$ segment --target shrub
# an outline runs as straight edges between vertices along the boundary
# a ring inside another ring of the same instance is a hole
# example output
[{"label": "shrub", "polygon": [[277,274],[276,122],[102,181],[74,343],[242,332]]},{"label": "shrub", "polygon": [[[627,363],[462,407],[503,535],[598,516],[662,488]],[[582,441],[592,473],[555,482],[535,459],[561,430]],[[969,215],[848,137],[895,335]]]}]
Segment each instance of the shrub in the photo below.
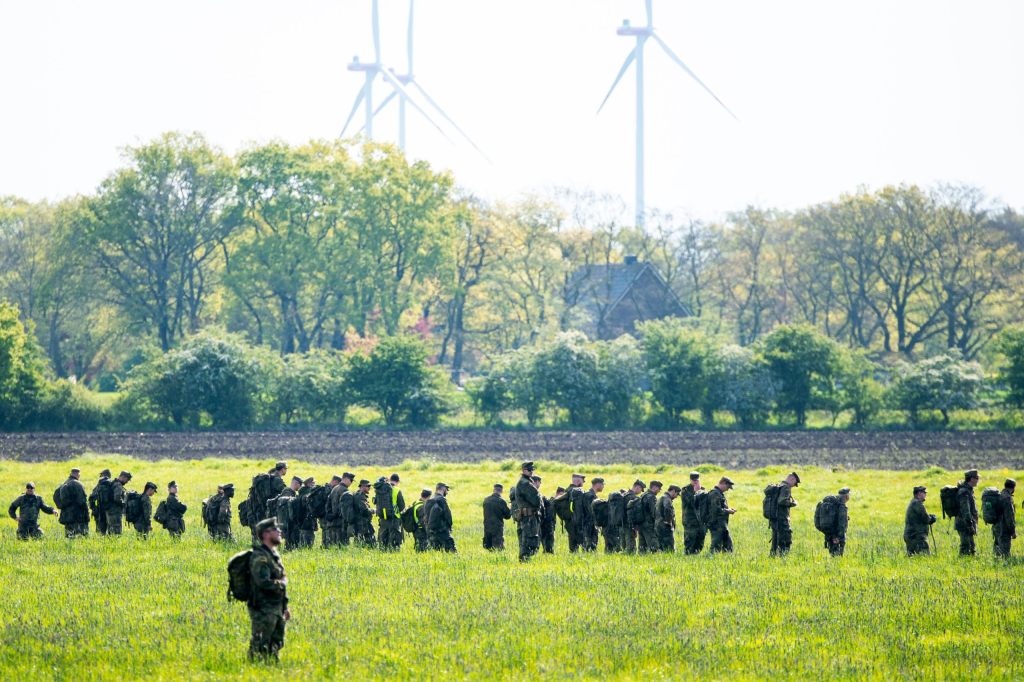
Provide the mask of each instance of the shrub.
[{"label": "shrub", "polygon": [[684,410],[702,409],[706,423],[712,421],[712,411],[709,406],[708,395],[715,356],[715,346],[702,331],[687,329],[680,320],[673,319],[646,322],[638,326],[638,330],[642,336],[643,355],[654,401],[664,410],[670,421],[678,423]]},{"label": "shrub", "polygon": [[303,354],[293,354],[286,356],[277,375],[274,392],[273,407],[275,414],[284,424],[305,423],[343,423],[351,400],[347,375],[349,365],[347,357],[341,353],[326,351],[313,351]]},{"label": "shrub", "polygon": [[1006,403],[1019,408],[1024,407],[1024,327],[1017,327],[1006,328],[998,337],[995,350],[1003,357],[999,371],[999,380],[1006,385],[1007,389]]},{"label": "shrub", "polygon": [[711,409],[720,409],[730,411],[744,428],[748,428],[764,424],[773,407],[779,385],[766,362],[751,349],[735,345],[726,345],[716,351],[708,379],[708,404]]},{"label": "shrub", "polygon": [[949,412],[954,409],[967,409],[975,406],[977,394],[983,385],[983,375],[979,363],[965,361],[958,349],[949,349],[945,353],[913,363],[901,362],[897,368],[897,378],[891,390],[891,399],[897,407],[907,412],[912,426],[917,426],[921,410],[938,410],[942,415],[944,427],[949,424]]},{"label": "shrub", "polygon": [[776,408],[780,413],[788,412],[794,414],[798,426],[806,426],[806,413],[812,406],[828,403],[838,369],[838,347],[835,342],[808,325],[784,325],[777,328],[762,340],[761,352],[778,384]]},{"label": "shrub", "polygon": [[23,427],[31,421],[40,405],[45,386],[45,378],[40,354],[30,330],[21,322],[19,310],[16,306],[0,300],[0,428],[11,429]]},{"label": "shrub", "polygon": [[88,431],[97,430],[106,425],[109,416],[107,411],[92,391],[78,384],[62,379],[46,383],[37,412],[32,420],[32,426],[41,430],[64,431]]}]

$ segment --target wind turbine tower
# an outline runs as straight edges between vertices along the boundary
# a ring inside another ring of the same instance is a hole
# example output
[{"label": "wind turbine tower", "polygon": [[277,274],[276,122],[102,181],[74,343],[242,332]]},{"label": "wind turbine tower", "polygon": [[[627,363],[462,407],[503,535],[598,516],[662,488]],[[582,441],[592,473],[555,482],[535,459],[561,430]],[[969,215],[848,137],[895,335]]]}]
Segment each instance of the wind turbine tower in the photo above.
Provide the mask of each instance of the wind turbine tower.
[{"label": "wind turbine tower", "polygon": [[644,49],[647,41],[652,38],[669,57],[693,79],[735,119],[737,118],[728,108],[672,50],[656,33],[653,24],[653,0],[646,0],[646,8],[647,22],[645,26],[633,27],[627,19],[617,31],[617,35],[635,38],[635,45],[626,58],[612,85],[598,110],[600,113],[620,81],[632,64],[636,64],[636,94],[635,205],[636,225],[642,229],[645,225],[646,208],[645,201],[645,179],[644,154],[645,148],[644,125]]}]

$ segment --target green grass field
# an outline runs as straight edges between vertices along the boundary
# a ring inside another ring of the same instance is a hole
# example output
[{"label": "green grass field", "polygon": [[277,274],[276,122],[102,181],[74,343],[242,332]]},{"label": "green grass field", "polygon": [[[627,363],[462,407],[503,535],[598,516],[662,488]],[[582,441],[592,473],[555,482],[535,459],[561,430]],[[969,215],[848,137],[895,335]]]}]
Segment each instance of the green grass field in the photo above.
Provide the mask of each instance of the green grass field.
[{"label": "green grass field", "polygon": [[[285,554],[293,616],[279,666],[269,669],[246,662],[248,623],[244,605],[226,601],[226,559],[244,546],[212,543],[198,523],[200,502],[221,482],[234,482],[242,499],[252,475],[269,463],[238,460],[157,463],[93,455],[68,462],[37,464],[0,461],[0,488],[6,506],[30,479],[47,499],[72,466],[80,466],[88,490],[102,467],[132,470],[136,490],[149,480],[159,483],[161,500],[168,480],[175,478],[188,509],[186,537],[173,543],[161,529],[145,542],[129,530],[124,537],[65,541],[54,517],[43,516],[44,540],[18,543],[12,519],[2,529],[4,602],[0,617],[0,669],[3,679],[209,679],[293,676],[297,679],[356,678],[415,678],[536,679],[542,676],[613,679],[697,674],[706,679],[820,678],[895,679],[1020,679],[1024,672],[1023,546],[1015,546],[1011,562],[993,561],[988,527],[981,528],[978,557],[957,559],[954,535],[946,524],[937,524],[938,556],[909,559],[903,555],[902,522],[912,485],[925,482],[930,488],[929,510],[938,513],[938,488],[957,479],[956,473],[803,470],[794,513],[795,549],[785,560],[768,558],[768,530],[760,512],[760,489],[783,474],[785,467],[727,472],[738,483],[730,498],[736,554],[729,556],[642,556],[568,555],[564,532],[558,531],[556,553],[521,566],[516,559],[514,525],[506,526],[507,553],[490,555],[481,548],[481,501],[496,481],[511,485],[518,475],[512,462],[462,466],[413,461],[399,468],[406,497],[441,480],[450,483],[458,555],[415,554],[409,541],[398,555],[362,549],[313,549]],[[846,558],[829,558],[812,523],[815,501],[845,484],[853,488]],[[618,466],[582,472],[606,477],[611,488],[627,485],[636,476],[683,484],[684,470]],[[569,465],[538,463],[546,494],[568,481]],[[293,463],[289,473],[327,478],[343,468]],[[1024,472],[982,471],[982,486],[1000,483],[1008,475],[1024,481]],[[371,480],[392,470],[356,469],[357,475]],[[723,470],[707,465],[705,485],[715,483]]]}]

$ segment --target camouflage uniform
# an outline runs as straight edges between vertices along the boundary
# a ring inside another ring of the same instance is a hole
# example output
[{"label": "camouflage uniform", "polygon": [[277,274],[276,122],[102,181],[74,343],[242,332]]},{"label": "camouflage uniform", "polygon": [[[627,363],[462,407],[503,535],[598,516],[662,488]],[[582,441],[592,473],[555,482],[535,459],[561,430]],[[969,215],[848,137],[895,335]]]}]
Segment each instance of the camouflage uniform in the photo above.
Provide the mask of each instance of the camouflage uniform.
[{"label": "camouflage uniform", "polygon": [[483,545],[484,549],[504,550],[504,520],[511,518],[511,511],[507,503],[499,493],[494,493],[483,500]]},{"label": "camouflage uniform", "polygon": [[323,544],[325,548],[337,545],[347,544],[347,536],[344,516],[342,512],[342,497],[348,490],[348,486],[343,483],[339,483],[331,489],[327,501],[323,532]]},{"label": "camouflage uniform", "polygon": [[179,501],[176,493],[170,493],[165,501],[165,505],[166,519],[164,523],[164,527],[169,533],[171,537],[180,537],[185,531],[185,525],[183,517],[187,510],[187,506]]},{"label": "camouflage uniform", "polygon": [[38,524],[39,511],[52,515],[56,512],[54,508],[44,503],[41,496],[34,494],[22,494],[12,502],[9,508],[10,517],[18,521],[17,534],[18,539],[22,540],[42,538],[43,534]]},{"label": "camouflage uniform", "polygon": [[[825,545],[832,556],[843,556],[845,551],[846,534],[848,527],[849,516],[847,503],[840,496],[838,502],[836,525],[832,534],[826,535],[825,540]],[[837,542],[832,542],[834,538]]]},{"label": "camouflage uniform", "polygon": [[104,492],[111,483],[110,476],[101,476],[97,484],[91,492],[88,499],[91,512],[96,524],[96,530],[98,534],[105,535],[107,531],[106,510],[103,500],[104,496]]},{"label": "camouflage uniform", "polygon": [[124,484],[117,477],[110,482],[110,490],[111,504],[105,509],[106,519],[106,534],[111,535],[122,535],[122,522],[125,506],[127,494],[124,488]]},{"label": "camouflage uniform", "polygon": [[676,526],[675,514],[672,498],[667,494],[663,494],[658,500],[656,505],[657,517],[657,538],[661,551],[667,551],[674,552],[674,534]]},{"label": "camouflage uniform", "polygon": [[358,541],[367,546],[375,546],[376,540],[372,522],[373,516],[373,511],[369,503],[368,494],[360,490],[353,494],[353,512],[355,519],[355,525],[354,538]]},{"label": "camouflage uniform", "polygon": [[684,550],[686,554],[699,554],[703,549],[708,529],[698,517],[695,505],[696,496],[692,485],[685,486],[680,496],[681,500],[681,510],[684,529]]},{"label": "camouflage uniform", "polygon": [[78,536],[87,536],[89,532],[89,509],[87,497],[84,487],[81,482],[73,477],[69,477],[61,486],[62,505],[58,521],[65,527],[66,537],[71,538]]},{"label": "camouflage uniform", "polygon": [[605,553],[611,553],[620,552],[622,549],[621,542],[622,538],[624,521],[623,517],[623,505],[619,501],[613,502],[613,495],[621,495],[617,492],[614,492],[609,495],[608,502],[608,524],[602,529],[605,545]]},{"label": "camouflage uniform", "polygon": [[[728,505],[724,492],[716,485],[707,493],[708,497],[707,502],[708,527],[711,534],[710,553],[733,552],[733,544],[728,526],[729,520]],[[703,536],[701,539],[703,544]]]},{"label": "camouflage uniform", "polygon": [[315,535],[318,525],[309,499],[314,489],[304,485],[298,490],[297,499],[292,505],[298,504],[299,513],[297,518],[293,517],[291,521],[292,535],[297,537],[296,547],[311,547],[315,542]]},{"label": "camouflage uniform", "polygon": [[517,511],[520,517],[519,528],[519,542],[520,548],[519,557],[521,561],[527,560],[540,550],[540,516],[543,502],[540,493],[534,485],[530,475],[525,474],[520,477],[515,487]]},{"label": "camouflage uniform", "polygon": [[555,532],[557,524],[557,517],[554,507],[554,498],[550,497],[539,496],[542,504],[540,509],[538,518],[540,530],[540,541],[544,553],[553,554],[554,550],[555,536]]},{"label": "camouflage uniform", "polygon": [[141,492],[139,499],[139,515],[137,519],[133,524],[136,531],[140,534],[144,536],[148,535],[152,529],[152,507],[151,496]]},{"label": "camouflage uniform", "polygon": [[1000,494],[1000,514],[999,521],[992,525],[992,529],[995,557],[1010,557],[1012,540],[1015,535],[1015,511],[1012,490],[1004,488]]},{"label": "camouflage uniform", "polygon": [[419,499],[412,504],[413,514],[416,520],[416,526],[413,532],[414,544],[414,550],[421,552],[429,549],[429,534],[426,529],[425,506],[425,500]]},{"label": "camouflage uniform", "polygon": [[624,495],[625,502],[623,506],[624,510],[622,524],[622,528],[620,545],[623,551],[629,554],[635,554],[637,549],[637,529],[630,524],[628,517],[628,506],[630,501],[639,497],[634,491],[630,489]]},{"label": "camouflage uniform", "polygon": [[429,500],[431,504],[428,510],[427,523],[431,549],[437,551],[456,552],[455,542],[451,534],[453,523],[451,511],[445,496],[440,493],[435,493]]},{"label": "camouflage uniform", "polygon": [[643,515],[643,520],[637,528],[639,540],[639,553],[649,553],[658,552],[660,548],[656,526],[657,510],[657,495],[648,489],[640,498],[640,503]]},{"label": "camouflage uniform", "polygon": [[579,549],[585,549],[589,538],[589,532],[586,527],[587,523],[586,519],[587,515],[584,502],[585,491],[580,487],[570,485],[567,489],[565,495],[567,495],[570,501],[571,516],[569,522],[565,525],[568,536],[568,545],[569,551],[574,553]]},{"label": "camouflage uniform", "polygon": [[401,512],[406,508],[402,492],[386,481],[379,481],[374,484],[374,502],[378,524],[377,540],[379,549],[394,550],[400,549],[403,539],[403,533],[401,523]]},{"label": "camouflage uniform", "polygon": [[284,615],[288,605],[286,574],[279,554],[261,543],[253,547],[249,565],[252,579],[252,597],[248,603],[248,610],[251,622],[251,638],[249,652],[250,659],[273,657],[276,661],[280,649],[284,646],[286,623]]},{"label": "camouflage uniform", "polygon": [[789,553],[792,543],[792,528],[790,522],[790,508],[796,505],[792,497],[791,488],[786,481],[782,481],[778,489],[775,506],[776,512],[776,518],[770,522],[771,532],[771,555],[776,556],[781,556]]},{"label": "camouflage uniform", "polygon": [[231,506],[230,499],[222,493],[218,493],[207,500],[207,505],[213,508],[211,512],[213,523],[208,524],[208,532],[212,538],[222,540],[232,540],[233,538],[231,527]]},{"label": "camouflage uniform", "polygon": [[598,531],[595,521],[593,510],[593,503],[597,498],[597,492],[592,488],[583,493],[582,500],[583,513],[579,522],[578,535],[581,546],[585,551],[596,551],[598,544]]},{"label": "camouflage uniform", "polygon": [[960,538],[959,554],[963,556],[974,555],[976,551],[975,537],[977,532],[979,518],[974,495],[974,489],[964,481],[958,485],[957,496],[958,514],[955,520],[955,526]]},{"label": "camouflage uniform", "polygon": [[927,539],[930,525],[935,522],[935,518],[926,511],[923,501],[915,497],[908,504],[905,515],[904,540],[908,555],[923,554],[927,555],[930,551]]},{"label": "camouflage uniform", "polygon": [[282,537],[285,549],[290,549],[292,545],[299,542],[299,523],[291,524],[292,519],[288,514],[288,522],[282,522],[286,515],[282,513],[283,509],[282,504],[290,504],[298,494],[292,488],[286,487],[279,495],[268,502],[267,518],[274,517],[278,519]]}]

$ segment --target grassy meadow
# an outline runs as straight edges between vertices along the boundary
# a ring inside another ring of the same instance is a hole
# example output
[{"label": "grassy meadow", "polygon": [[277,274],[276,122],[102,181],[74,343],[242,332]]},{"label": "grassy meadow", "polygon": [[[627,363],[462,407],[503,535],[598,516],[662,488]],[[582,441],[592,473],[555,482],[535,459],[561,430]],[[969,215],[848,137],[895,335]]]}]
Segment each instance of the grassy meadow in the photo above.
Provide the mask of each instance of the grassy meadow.
[{"label": "grassy meadow", "polygon": [[[244,460],[147,461],[88,455],[71,461],[36,464],[0,460],[0,491],[7,506],[31,479],[47,500],[72,465],[80,467],[88,491],[103,467],[133,471],[133,490],[152,480],[160,486],[154,508],[173,477],[188,508],[186,537],[175,543],[158,527],[147,541],[128,530],[124,537],[66,541],[54,517],[42,516],[43,541],[17,542],[14,521],[8,518],[0,533],[4,604],[0,617],[0,668],[4,679],[213,679],[293,676],[297,679],[358,678],[405,680],[414,678],[537,679],[541,676],[614,679],[698,674],[705,679],[820,678],[895,679],[1020,679],[1024,673],[1024,545],[1017,545],[1009,563],[992,560],[989,527],[982,526],[977,558],[956,558],[956,537],[946,522],[935,525],[938,555],[909,559],[903,555],[902,522],[913,484],[930,486],[929,511],[939,513],[938,489],[959,475],[937,469],[917,472],[802,470],[794,511],[795,549],[785,560],[768,558],[768,528],[760,513],[761,488],[787,471],[785,466],[727,473],[738,483],[728,499],[739,511],[733,518],[734,556],[568,555],[565,534],[558,529],[556,553],[522,565],[516,560],[514,525],[506,525],[507,552],[493,555],[481,549],[481,501],[495,481],[511,486],[518,475],[514,462],[452,465],[417,461],[398,467],[406,499],[441,480],[450,484],[458,555],[414,554],[410,537],[398,555],[363,549],[310,549],[285,554],[293,616],[279,666],[268,669],[247,663],[248,621],[243,604],[226,601],[226,559],[244,546],[244,531],[233,545],[212,543],[199,523],[200,502],[221,482],[234,482],[242,500],[252,476],[270,463]],[[846,558],[830,559],[812,522],[815,502],[845,484],[853,488]],[[636,476],[683,485],[686,469],[615,466],[581,472],[605,477],[611,489],[630,484]],[[569,480],[570,465],[537,462],[546,495]],[[315,475],[319,483],[343,468],[293,462],[289,474]],[[1024,472],[984,470],[981,486],[1000,484],[1008,474],[1024,481]],[[704,466],[705,486],[716,482],[723,469]],[[393,469],[353,469],[370,480]]]}]

